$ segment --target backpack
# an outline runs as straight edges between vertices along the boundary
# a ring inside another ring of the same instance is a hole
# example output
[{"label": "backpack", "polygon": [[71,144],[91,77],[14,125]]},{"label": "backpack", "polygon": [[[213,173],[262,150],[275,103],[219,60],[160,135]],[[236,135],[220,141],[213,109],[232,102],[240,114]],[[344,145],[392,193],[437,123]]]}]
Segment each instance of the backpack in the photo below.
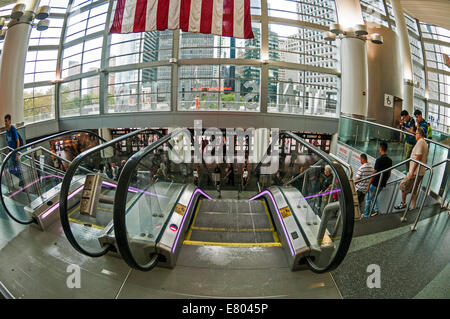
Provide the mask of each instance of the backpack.
[{"label": "backpack", "polygon": [[23,146],[24,144],[23,140],[20,134],[18,132],[17,134],[19,138],[19,147]]},{"label": "backpack", "polygon": [[428,139],[432,139],[432,128],[430,124],[428,124],[427,137]]},{"label": "backpack", "polygon": [[423,128],[425,132],[426,138],[431,139],[432,137],[432,130],[431,126],[428,122],[424,120],[424,121],[419,124],[419,126]]}]

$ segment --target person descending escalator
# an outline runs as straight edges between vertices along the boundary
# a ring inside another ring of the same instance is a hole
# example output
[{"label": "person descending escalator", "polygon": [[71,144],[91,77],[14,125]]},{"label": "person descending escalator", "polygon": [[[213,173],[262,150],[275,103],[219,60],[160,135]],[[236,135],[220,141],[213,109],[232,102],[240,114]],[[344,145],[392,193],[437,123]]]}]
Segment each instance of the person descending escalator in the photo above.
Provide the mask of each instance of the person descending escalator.
[{"label": "person descending escalator", "polygon": [[320,184],[320,193],[324,195],[320,196],[319,197],[319,203],[320,211],[322,212],[330,200],[330,194],[326,194],[332,189],[333,185],[333,176],[331,167],[328,165],[326,165],[322,176],[322,180]]},{"label": "person descending escalator", "polygon": [[[11,125],[11,114],[6,114],[4,118],[6,130],[6,135],[7,145],[13,150],[17,149],[21,146],[20,137],[14,125]],[[15,175],[19,180],[19,188],[24,186],[23,178],[19,164],[18,160],[19,158],[19,154],[14,155],[9,162],[10,167],[9,167],[11,174]]]},{"label": "person descending escalator", "polygon": [[[371,217],[375,216],[379,214],[378,206],[375,198],[377,190],[377,187],[379,187],[379,194],[386,185],[391,173],[390,170],[383,174],[382,180],[380,180],[380,175],[375,176],[370,179],[367,188],[367,192],[365,208],[363,217],[367,218],[371,209],[372,205],[374,206],[373,211],[370,215]],[[380,157],[377,158],[375,162],[374,169],[372,172],[372,175],[392,167],[392,160],[387,156],[387,152],[388,146],[386,142],[382,141],[379,147]]]}]

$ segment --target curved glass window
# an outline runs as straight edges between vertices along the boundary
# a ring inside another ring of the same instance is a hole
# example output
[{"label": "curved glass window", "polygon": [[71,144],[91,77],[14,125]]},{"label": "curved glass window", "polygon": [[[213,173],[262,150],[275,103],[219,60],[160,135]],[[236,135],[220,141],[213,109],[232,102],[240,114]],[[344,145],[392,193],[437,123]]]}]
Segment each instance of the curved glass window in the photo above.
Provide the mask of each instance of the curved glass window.
[{"label": "curved glass window", "polygon": [[313,23],[321,25],[328,25],[334,22],[336,18],[335,15],[334,1],[320,0],[268,0],[268,15],[271,17],[275,17],[293,20]]},{"label": "curved glass window", "polygon": [[387,19],[385,8],[382,0],[361,0],[360,2],[364,20],[367,22],[371,22],[388,27],[389,25]]},{"label": "curved glass window", "polygon": [[[306,88],[298,91],[296,99],[309,101],[314,94],[307,88],[326,87],[326,98],[319,95],[313,98],[325,102],[323,116],[336,116],[336,100],[335,95],[338,79],[339,59],[336,45],[323,40],[322,33],[327,26],[337,21],[335,3],[331,0],[250,0],[254,38],[248,40],[170,30],[129,34],[109,34],[108,30],[114,15],[107,10],[114,10],[116,2],[104,0],[42,0],[39,4],[52,6],[50,28],[43,32],[31,31],[25,76],[26,103],[44,110],[37,102],[45,100],[49,94],[59,93],[58,99],[53,96],[60,118],[122,112],[181,111],[204,111],[279,112],[289,113],[280,109],[280,96],[289,80],[288,73],[296,73],[291,82]],[[34,116],[35,112],[27,111],[27,121],[34,121],[47,116]],[[0,8],[0,16],[8,16],[13,5]],[[303,102],[301,115],[309,109],[308,102]],[[50,117],[56,112],[45,112]],[[53,102],[45,105],[55,107]]]}]

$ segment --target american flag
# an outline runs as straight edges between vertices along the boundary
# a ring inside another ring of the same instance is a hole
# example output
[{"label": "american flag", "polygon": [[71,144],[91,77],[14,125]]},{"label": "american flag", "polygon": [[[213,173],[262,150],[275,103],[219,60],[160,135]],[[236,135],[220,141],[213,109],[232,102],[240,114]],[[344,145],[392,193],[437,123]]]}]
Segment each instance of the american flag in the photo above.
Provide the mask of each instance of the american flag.
[{"label": "american flag", "polygon": [[254,37],[251,24],[250,4],[250,0],[117,0],[114,19],[109,33],[125,33],[148,32],[158,30],[162,31],[168,29],[172,30],[179,29],[188,32],[212,34],[238,38],[250,39]]}]

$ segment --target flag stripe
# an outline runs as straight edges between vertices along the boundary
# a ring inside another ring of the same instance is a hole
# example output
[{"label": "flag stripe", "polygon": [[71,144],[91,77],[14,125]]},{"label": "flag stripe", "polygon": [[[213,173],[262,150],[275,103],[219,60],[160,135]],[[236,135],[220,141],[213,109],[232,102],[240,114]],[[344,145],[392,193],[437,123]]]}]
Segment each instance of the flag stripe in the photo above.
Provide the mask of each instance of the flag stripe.
[{"label": "flag stripe", "polygon": [[223,36],[249,39],[254,37],[252,30],[250,0],[117,0],[113,21],[110,29],[110,33],[126,33],[172,29],[170,30],[180,29],[186,32],[190,32],[221,35]]},{"label": "flag stripe", "polygon": [[233,22],[234,4],[234,0],[223,0],[223,14],[222,31],[222,35],[225,36],[233,37]]},{"label": "flag stripe", "polygon": [[127,0],[125,4],[123,20],[122,21],[122,26],[121,33],[132,33],[133,31],[134,21],[135,11],[137,0]]},{"label": "flag stripe", "polygon": [[252,31],[251,12],[250,0],[245,0],[244,9],[244,38],[248,39],[250,38],[254,38],[254,35]]},{"label": "flag stripe", "polygon": [[202,1],[200,0],[191,0],[191,6],[189,18],[189,27],[188,31],[191,32],[196,32],[196,33],[200,32],[201,9]]},{"label": "flag stripe", "polygon": [[244,0],[234,0],[234,4],[233,29],[233,37],[235,37],[242,38],[244,34]]},{"label": "flag stripe", "polygon": [[146,14],[147,0],[137,0],[137,3],[135,11],[134,21],[133,32],[141,32],[145,31],[146,21]]},{"label": "flag stripe", "polygon": [[157,13],[157,30],[166,30],[168,25],[168,20],[169,6],[170,0],[158,0]]},{"label": "flag stripe", "polygon": [[122,24],[124,11],[125,4],[126,0],[118,0],[116,5],[115,14],[113,22],[111,26],[110,33],[121,33]]},{"label": "flag stripe", "polygon": [[157,10],[158,4],[158,0],[148,0],[147,2],[146,15],[148,17],[146,20],[146,26],[145,31],[149,32],[150,31],[154,31],[156,30]]},{"label": "flag stripe", "polygon": [[211,33],[212,14],[213,12],[213,0],[203,0],[202,2],[201,15],[200,32],[203,33]]},{"label": "flag stripe", "polygon": [[189,20],[190,12],[191,0],[181,0],[180,11],[180,29],[185,32],[188,32],[189,26]]},{"label": "flag stripe", "polygon": [[222,28],[223,8],[223,0],[215,0],[213,6],[213,10],[211,32],[212,34],[221,35],[222,35]]},{"label": "flag stripe", "polygon": [[171,0],[170,3],[169,7],[168,24],[168,29],[174,30],[179,28],[180,16],[180,0]]}]

